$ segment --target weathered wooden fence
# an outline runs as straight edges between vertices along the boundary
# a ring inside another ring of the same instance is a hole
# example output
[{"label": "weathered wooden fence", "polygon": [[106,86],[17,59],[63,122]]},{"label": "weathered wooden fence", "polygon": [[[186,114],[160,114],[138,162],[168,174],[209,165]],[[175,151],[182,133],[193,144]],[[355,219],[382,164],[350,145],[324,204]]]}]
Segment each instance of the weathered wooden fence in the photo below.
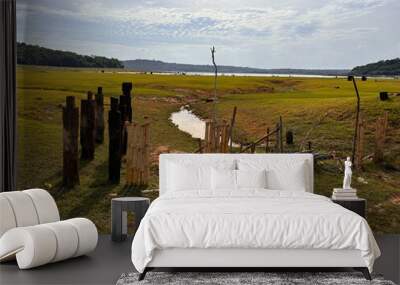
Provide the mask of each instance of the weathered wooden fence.
[{"label": "weathered wooden fence", "polygon": [[149,134],[149,128],[150,124],[147,122],[143,124],[139,124],[135,122],[131,123],[126,123],[127,137],[127,144],[126,167],[126,185],[144,185],[148,184],[150,175],[150,157]]},{"label": "weathered wooden fence", "polygon": [[79,109],[75,105],[75,97],[71,96],[66,96],[66,106],[63,107],[62,115],[63,121],[63,185],[68,187],[72,187],[80,182],[79,179],[79,152],[78,148],[79,126]]},{"label": "weathered wooden fence", "polygon": [[[241,152],[245,152],[250,151],[251,153],[255,153],[257,146],[259,146],[264,143],[265,143],[265,152],[270,152],[271,150],[270,144],[274,141],[275,145],[273,148],[275,152],[283,152],[283,127],[282,116],[281,118],[280,116],[278,124],[277,122],[275,128],[272,132],[268,127],[267,130],[267,134],[264,136],[255,141],[248,144],[244,147],[241,144],[240,151]],[[275,135],[275,139],[271,139],[274,137]]]},{"label": "weathered wooden fence", "polygon": [[220,125],[213,120],[206,120],[204,145],[199,145],[200,152],[211,153],[227,153],[229,150],[228,144],[229,142],[229,137],[230,127],[225,120]]}]

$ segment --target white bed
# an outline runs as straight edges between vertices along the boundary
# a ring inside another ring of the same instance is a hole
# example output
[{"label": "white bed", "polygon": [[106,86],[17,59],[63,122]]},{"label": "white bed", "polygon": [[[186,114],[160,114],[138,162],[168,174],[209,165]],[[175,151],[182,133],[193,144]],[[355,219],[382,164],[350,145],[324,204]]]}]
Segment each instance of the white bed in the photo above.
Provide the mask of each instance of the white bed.
[{"label": "white bed", "polygon": [[[362,217],[331,202],[328,198],[313,194],[313,157],[309,154],[162,154],[160,158],[160,197],[153,202],[141,223],[132,243],[132,262],[143,278],[147,270],[157,267],[346,267],[360,268],[368,279],[372,270],[374,261],[381,254],[368,224]],[[263,174],[260,170],[265,171],[267,184],[264,188],[256,187],[239,188],[238,184],[254,186],[255,176]],[[235,173],[235,188],[221,180],[216,185],[215,181],[224,177],[225,173]],[[208,184],[208,167],[213,169],[211,188]],[[191,183],[198,186],[191,189],[184,188]],[[189,171],[194,170],[198,171],[193,175]]]}]

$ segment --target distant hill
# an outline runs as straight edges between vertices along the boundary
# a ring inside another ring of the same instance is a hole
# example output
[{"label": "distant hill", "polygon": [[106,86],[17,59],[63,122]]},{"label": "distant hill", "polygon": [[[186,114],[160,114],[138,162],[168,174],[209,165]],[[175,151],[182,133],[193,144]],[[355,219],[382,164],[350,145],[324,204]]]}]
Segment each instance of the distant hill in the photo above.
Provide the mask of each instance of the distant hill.
[{"label": "distant hill", "polygon": [[79,67],[104,68],[124,68],[123,64],[117,59],[98,56],[94,56],[80,55],[76,53],[72,52],[57,50],[50,49],[42,47],[35,45],[31,45],[23,43],[17,43],[17,63],[27,65],[41,65],[48,66]]},{"label": "distant hill", "polygon": [[[155,60],[135,59],[137,60],[131,60],[123,61],[125,68],[137,71],[148,72],[214,72],[213,66],[209,65],[201,65],[187,64],[171,63]],[[228,66],[218,66],[218,73],[255,73],[278,74],[293,74],[316,75],[347,75],[350,70],[332,70],[310,69],[265,69],[246,67]]]},{"label": "distant hill", "polygon": [[381,75],[392,76],[396,76],[400,75],[400,58],[395,58],[397,59],[387,60],[383,60],[378,62],[356,67],[352,69],[351,74],[358,75],[364,75],[375,76]]}]

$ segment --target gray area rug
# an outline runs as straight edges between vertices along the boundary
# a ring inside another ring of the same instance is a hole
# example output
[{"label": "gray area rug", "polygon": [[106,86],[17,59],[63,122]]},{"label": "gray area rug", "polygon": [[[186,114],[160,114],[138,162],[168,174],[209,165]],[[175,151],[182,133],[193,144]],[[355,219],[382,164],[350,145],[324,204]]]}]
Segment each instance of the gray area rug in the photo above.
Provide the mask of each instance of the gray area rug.
[{"label": "gray area rug", "polygon": [[321,272],[317,273],[307,272],[221,272],[148,272],[144,280],[138,281],[139,273],[134,273],[122,274],[117,283],[117,285],[155,284],[159,285],[168,284],[176,285],[193,284],[233,285],[252,284],[283,285],[312,284],[339,285],[361,284],[376,285],[396,285],[391,281],[385,280],[380,276],[373,275],[373,281],[366,280],[361,273],[355,272]]}]

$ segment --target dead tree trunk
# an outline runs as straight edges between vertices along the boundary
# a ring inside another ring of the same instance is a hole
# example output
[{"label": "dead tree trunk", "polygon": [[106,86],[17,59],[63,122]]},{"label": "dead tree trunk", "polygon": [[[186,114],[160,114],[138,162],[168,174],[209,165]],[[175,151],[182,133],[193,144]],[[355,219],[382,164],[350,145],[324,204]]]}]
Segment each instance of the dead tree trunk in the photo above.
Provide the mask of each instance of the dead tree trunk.
[{"label": "dead tree trunk", "polygon": [[93,99],[93,94],[89,91],[87,95],[87,100],[81,100],[81,121],[80,132],[81,154],[81,159],[86,160],[90,160],[94,159],[95,145],[95,102]]},{"label": "dead tree trunk", "polygon": [[109,181],[113,183],[120,183],[121,155],[121,144],[122,140],[121,135],[121,114],[118,110],[118,98],[111,98],[111,108],[108,115],[109,141]]},{"label": "dead tree trunk", "polygon": [[212,61],[214,69],[214,89],[213,108],[213,118],[214,122],[217,122],[217,113],[216,115],[217,109],[216,110],[217,101],[217,82],[218,70],[217,66],[215,62],[215,53],[216,51],[214,45],[211,49]]},{"label": "dead tree trunk", "polygon": [[352,163],[354,164],[356,149],[357,139],[359,122],[360,106],[360,98],[356,82],[354,76],[349,76],[349,80],[352,80],[355,90],[357,99],[356,104],[356,112],[355,127],[353,140],[352,157]]},{"label": "dead tree trunk", "polygon": [[95,94],[96,108],[96,130],[95,141],[98,143],[103,143],[104,139],[104,97],[102,91],[102,87],[98,87],[98,91],[96,95]]},{"label": "dead tree trunk", "polygon": [[66,105],[63,109],[63,185],[67,187],[72,187],[75,185],[80,183],[79,178],[79,154],[78,147],[79,125],[79,111],[78,107],[75,107],[75,97],[71,96],[66,96]]},{"label": "dead tree trunk", "polygon": [[362,170],[362,163],[364,151],[364,121],[361,119],[360,119],[358,127],[357,141],[356,148],[355,167],[358,171]]}]

